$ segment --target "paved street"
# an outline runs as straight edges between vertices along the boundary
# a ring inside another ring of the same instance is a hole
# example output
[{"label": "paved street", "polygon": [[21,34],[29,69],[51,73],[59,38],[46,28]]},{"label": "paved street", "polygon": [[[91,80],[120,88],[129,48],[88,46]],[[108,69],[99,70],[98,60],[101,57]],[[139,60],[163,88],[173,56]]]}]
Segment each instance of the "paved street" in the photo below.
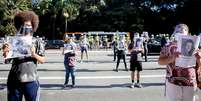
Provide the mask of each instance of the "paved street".
[{"label": "paved street", "polygon": [[[65,73],[63,63],[63,56],[61,55],[61,51],[57,50],[46,50],[47,61],[43,64],[39,64],[38,69],[40,78],[41,88],[41,101],[134,101],[132,100],[139,101],[165,101],[164,92],[164,85],[165,67],[157,65],[157,60],[158,56],[149,56],[149,62],[143,62],[143,70],[141,74],[142,78],[141,82],[144,87],[142,88],[132,88],[134,89],[129,88],[130,82],[130,72],[124,71],[123,61],[122,60],[119,67],[120,69],[119,73],[114,71],[116,64],[116,62],[111,61],[113,60],[112,51],[106,51],[102,52],[98,51],[93,51],[89,52],[90,56],[88,62],[77,63],[76,72],[76,87],[72,89],[68,88],[63,89],[64,77]],[[5,88],[0,90],[0,101],[6,101],[6,79],[10,68],[10,64],[0,64],[0,83]],[[129,67],[129,56],[127,56],[127,64]],[[78,61],[80,58],[78,56]],[[2,63],[1,59],[0,63]]]}]

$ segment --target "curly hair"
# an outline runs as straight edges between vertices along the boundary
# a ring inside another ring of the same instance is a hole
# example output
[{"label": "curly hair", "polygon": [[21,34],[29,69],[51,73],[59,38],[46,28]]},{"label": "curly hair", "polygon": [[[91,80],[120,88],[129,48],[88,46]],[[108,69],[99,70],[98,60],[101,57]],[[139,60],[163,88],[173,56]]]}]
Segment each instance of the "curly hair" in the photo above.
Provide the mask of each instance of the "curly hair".
[{"label": "curly hair", "polygon": [[25,21],[31,21],[32,26],[33,30],[34,33],[36,31],[38,27],[39,21],[38,15],[34,14],[36,13],[32,11],[23,11],[18,13],[17,13],[14,18],[14,24],[16,29],[19,30],[22,25],[23,25]]}]

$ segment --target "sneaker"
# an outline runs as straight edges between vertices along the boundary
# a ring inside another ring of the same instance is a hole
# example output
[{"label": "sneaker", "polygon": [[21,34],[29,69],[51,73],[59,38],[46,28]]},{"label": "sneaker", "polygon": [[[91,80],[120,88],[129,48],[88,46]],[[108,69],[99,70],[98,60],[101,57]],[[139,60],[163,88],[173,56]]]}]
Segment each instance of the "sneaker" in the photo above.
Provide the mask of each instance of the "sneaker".
[{"label": "sneaker", "polygon": [[71,85],[72,88],[75,88],[75,85]]},{"label": "sneaker", "polygon": [[128,72],[130,70],[126,69],[124,70]]},{"label": "sneaker", "polygon": [[136,83],[135,86],[135,87],[139,88],[143,88],[143,87],[140,83]]},{"label": "sneaker", "polygon": [[63,86],[64,88],[68,86],[68,84],[64,84]]},{"label": "sneaker", "polygon": [[133,82],[130,86],[130,88],[134,88],[134,84]]},{"label": "sneaker", "polygon": [[80,62],[81,63],[83,63],[82,59]]}]

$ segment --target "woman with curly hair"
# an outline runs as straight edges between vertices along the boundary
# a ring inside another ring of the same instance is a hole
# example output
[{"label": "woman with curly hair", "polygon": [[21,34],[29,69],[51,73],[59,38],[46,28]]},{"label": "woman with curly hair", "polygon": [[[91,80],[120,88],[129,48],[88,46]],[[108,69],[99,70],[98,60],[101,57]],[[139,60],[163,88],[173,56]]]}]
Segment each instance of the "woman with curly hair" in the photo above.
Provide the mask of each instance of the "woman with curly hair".
[{"label": "woman with curly hair", "polygon": [[32,11],[24,11],[17,13],[14,18],[14,23],[16,28],[18,32],[16,33],[21,35],[24,37],[32,37],[32,44],[33,44],[30,50],[31,50],[31,56],[27,56],[15,58],[12,58],[12,66],[8,76],[7,84],[7,88],[8,92],[7,95],[8,101],[22,101],[22,97],[24,96],[26,101],[39,101],[39,90],[40,90],[37,71],[37,63],[41,63],[45,62],[44,52],[44,48],[42,43],[40,41],[33,37],[33,33],[37,30],[39,21],[38,16]]}]

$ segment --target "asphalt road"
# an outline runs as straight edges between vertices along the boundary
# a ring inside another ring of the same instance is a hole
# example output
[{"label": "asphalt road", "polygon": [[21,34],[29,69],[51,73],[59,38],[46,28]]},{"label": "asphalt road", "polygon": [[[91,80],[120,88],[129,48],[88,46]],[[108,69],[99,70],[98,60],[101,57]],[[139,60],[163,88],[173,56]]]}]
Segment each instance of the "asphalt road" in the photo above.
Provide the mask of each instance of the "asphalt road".
[{"label": "asphalt road", "polygon": [[[141,73],[141,82],[144,88],[130,88],[130,72],[124,71],[124,66],[122,60],[119,66],[120,70],[119,72],[115,72],[114,69],[117,63],[113,61],[112,51],[93,51],[89,52],[89,60],[79,64],[80,56],[77,57],[78,61],[76,68],[76,87],[72,89],[72,88],[68,87],[64,89],[63,86],[65,73],[63,63],[63,55],[61,55],[61,51],[57,50],[47,50],[46,53],[47,61],[43,64],[38,64],[38,71],[40,78],[41,89],[41,93],[40,97],[41,101],[165,101],[164,92],[164,86],[165,66],[159,66],[157,63],[158,56],[148,56],[149,62],[143,62],[143,70]],[[7,89],[6,88],[6,81],[8,73],[10,69],[11,64],[0,64],[0,85],[4,87],[0,89],[0,101],[7,101],[6,98]],[[127,64],[129,67],[129,56],[127,56]],[[2,63],[1,59],[0,63]]]}]

